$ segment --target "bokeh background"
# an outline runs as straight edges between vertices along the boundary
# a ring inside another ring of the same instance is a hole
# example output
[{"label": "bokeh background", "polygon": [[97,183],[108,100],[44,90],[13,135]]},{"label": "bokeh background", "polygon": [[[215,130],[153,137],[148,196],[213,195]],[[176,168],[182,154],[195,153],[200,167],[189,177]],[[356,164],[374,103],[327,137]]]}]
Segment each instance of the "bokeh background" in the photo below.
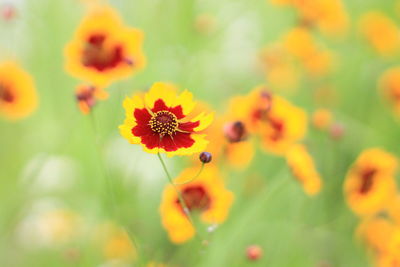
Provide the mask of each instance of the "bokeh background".
[{"label": "bokeh background", "polygon": [[[313,197],[307,196],[291,174],[284,158],[265,153],[256,145],[256,153],[248,168],[225,170],[227,188],[235,194],[235,200],[226,221],[214,231],[207,247],[195,240],[179,245],[172,244],[161,224],[158,210],[162,191],[167,181],[156,156],[143,152],[140,146],[131,145],[119,135],[118,128],[124,118],[123,99],[134,92],[147,89],[155,81],[170,81],[193,92],[195,98],[208,103],[218,113],[223,112],[231,96],[247,93],[257,85],[268,83],[262,53],[264,48],[279,41],[286,33],[299,24],[299,17],[294,8],[262,0],[168,0],[112,0],[108,2],[119,12],[126,24],[140,29],[145,33],[144,52],[148,61],[146,68],[128,79],[113,83],[107,90],[111,96],[96,106],[91,115],[83,115],[77,107],[73,92],[78,82],[65,71],[63,50],[85,13],[87,2],[75,0],[0,1],[15,7],[15,16],[0,21],[0,60],[15,59],[35,78],[39,99],[38,109],[28,118],[18,121],[0,120],[0,265],[5,266],[115,266],[120,266],[105,255],[104,245],[95,238],[104,231],[101,225],[124,224],[135,239],[136,260],[125,264],[129,266],[144,266],[153,260],[171,266],[371,266],[373,261],[364,245],[354,235],[360,219],[349,210],[343,194],[343,182],[347,171],[358,155],[365,148],[379,146],[396,155],[400,155],[398,120],[378,89],[378,80],[382,73],[399,62],[399,55],[381,56],[359,32],[359,18],[366,12],[379,9],[400,27],[400,13],[394,0],[343,0],[342,4],[348,19],[345,34],[327,35],[317,29],[310,30],[318,45],[332,53],[332,67],[322,75],[312,76],[296,65],[300,77],[291,89],[270,88],[304,110],[311,116],[318,107],[329,109],[342,133],[335,139],[330,131],[321,131],[310,125],[305,141],[324,183],[321,193]],[[166,159],[171,172],[176,175],[190,163],[182,156]],[[258,261],[250,261],[246,256],[246,248],[253,244],[259,245],[264,252]],[[111,179],[111,185],[106,185],[105,172]],[[107,186],[114,188],[114,197],[110,196]],[[124,244],[117,248],[124,250]]]}]

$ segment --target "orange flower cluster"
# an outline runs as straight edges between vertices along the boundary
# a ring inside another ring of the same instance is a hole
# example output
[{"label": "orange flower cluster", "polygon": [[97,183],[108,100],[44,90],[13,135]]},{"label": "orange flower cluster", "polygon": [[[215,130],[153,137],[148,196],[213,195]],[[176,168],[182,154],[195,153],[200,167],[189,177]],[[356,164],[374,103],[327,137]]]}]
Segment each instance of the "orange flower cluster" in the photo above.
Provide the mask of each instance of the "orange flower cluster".
[{"label": "orange flower cluster", "polygon": [[313,36],[309,28],[302,26],[298,26],[291,29],[276,42],[267,46],[261,51],[260,58],[265,76],[272,89],[291,91],[298,88],[303,70],[306,76],[309,76],[314,79],[324,77],[331,73],[334,68],[334,56],[331,51],[321,46]]},{"label": "orange flower cluster", "polygon": [[344,191],[349,208],[360,217],[361,223],[357,232],[359,237],[365,241],[376,257],[376,266],[397,266],[400,262],[400,255],[397,250],[400,244],[400,200],[396,186],[395,175],[398,165],[398,159],[393,155],[379,148],[370,148],[361,153],[354,164],[348,172],[344,184]]},{"label": "orange flower cluster", "polygon": [[299,19],[300,23],[308,27],[314,27],[318,28],[321,32],[328,35],[333,36],[343,35],[347,30],[349,22],[348,15],[342,1],[340,0],[271,0],[272,4],[283,5],[287,5],[293,7],[297,12]]}]

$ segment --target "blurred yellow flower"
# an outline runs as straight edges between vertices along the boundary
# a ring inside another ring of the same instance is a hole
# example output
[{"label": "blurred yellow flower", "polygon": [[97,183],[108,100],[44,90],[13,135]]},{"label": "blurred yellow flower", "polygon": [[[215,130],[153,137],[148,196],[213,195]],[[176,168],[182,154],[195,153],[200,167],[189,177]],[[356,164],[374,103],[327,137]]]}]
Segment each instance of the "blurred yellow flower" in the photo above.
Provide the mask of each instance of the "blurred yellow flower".
[{"label": "blurred yellow flower", "polygon": [[314,162],[312,158],[306,149],[304,145],[297,144],[290,147],[286,154],[286,160],[292,172],[295,177],[302,185],[304,190],[307,194],[311,196],[315,195],[320,192],[322,184],[320,176],[316,169]]},{"label": "blurred yellow flower", "polygon": [[360,29],[362,34],[366,39],[378,53],[385,56],[392,55],[398,51],[400,46],[400,34],[399,29],[393,20],[383,13],[376,11],[370,11],[370,12],[363,14],[360,20]]},{"label": "blurred yellow flower", "polygon": [[354,164],[348,172],[344,184],[344,191],[348,205],[357,215],[370,215],[376,213],[385,208],[390,201],[393,201],[396,191],[396,186],[394,177],[394,173],[397,167],[397,160],[394,156],[383,150],[378,148],[373,148],[365,150],[361,153]]},{"label": "blurred yellow flower", "polygon": [[123,228],[112,222],[107,222],[97,226],[95,229],[95,241],[101,248],[103,255],[106,260],[119,260],[127,262],[133,262],[137,257],[137,252],[127,232]]},{"label": "blurred yellow flower", "polygon": [[25,71],[15,62],[8,61],[6,62],[0,63],[0,115],[5,118],[11,120],[15,120],[24,118],[31,114],[37,107],[37,103],[38,101],[34,82],[30,74]]},{"label": "blurred yellow flower", "polygon": [[68,43],[65,48],[65,65],[68,72],[72,75],[96,86],[106,87],[113,81],[130,76],[143,68],[146,64],[146,60],[142,50],[143,34],[140,30],[133,28],[125,27],[117,13],[111,7],[103,6],[96,6],[96,8],[91,9],[88,15],[84,19],[75,34],[73,40]]},{"label": "blurred yellow flower", "polygon": [[[177,186],[182,195],[186,205],[191,212],[198,212],[202,222],[213,224],[221,224],[226,218],[233,200],[233,194],[225,189],[223,181],[217,168],[212,163],[203,170],[196,180],[189,183]],[[179,202],[176,190],[172,185],[167,185],[163,192],[160,208],[160,212],[163,226],[167,231],[172,242],[177,243],[182,243],[192,238],[195,234],[195,230],[185,214]],[[184,170],[174,182],[178,184],[187,181],[188,177],[194,177],[198,172],[198,166]]]},{"label": "blurred yellow flower", "polygon": [[203,112],[194,117],[191,114],[196,104],[193,100],[193,94],[186,90],[178,95],[175,86],[168,83],[156,82],[149,90],[146,94],[137,94],[132,97],[128,97],[124,100],[123,104],[125,111],[125,122],[119,127],[121,135],[127,139],[131,144],[141,144],[146,152],[153,153],[165,153],[169,156],[178,155],[190,155],[204,150],[208,143],[203,132],[211,123],[213,119],[213,113],[206,114]]}]

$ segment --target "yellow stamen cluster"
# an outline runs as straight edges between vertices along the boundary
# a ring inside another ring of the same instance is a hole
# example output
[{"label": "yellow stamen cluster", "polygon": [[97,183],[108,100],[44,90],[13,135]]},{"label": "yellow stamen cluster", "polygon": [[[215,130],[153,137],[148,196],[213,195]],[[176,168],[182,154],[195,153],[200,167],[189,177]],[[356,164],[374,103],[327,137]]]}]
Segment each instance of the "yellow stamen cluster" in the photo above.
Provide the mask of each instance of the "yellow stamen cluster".
[{"label": "yellow stamen cluster", "polygon": [[178,127],[178,120],[176,116],[176,115],[171,112],[167,111],[160,111],[156,113],[155,113],[151,119],[149,123],[150,126],[153,131],[160,134],[161,137],[167,134],[171,136],[175,133]]}]

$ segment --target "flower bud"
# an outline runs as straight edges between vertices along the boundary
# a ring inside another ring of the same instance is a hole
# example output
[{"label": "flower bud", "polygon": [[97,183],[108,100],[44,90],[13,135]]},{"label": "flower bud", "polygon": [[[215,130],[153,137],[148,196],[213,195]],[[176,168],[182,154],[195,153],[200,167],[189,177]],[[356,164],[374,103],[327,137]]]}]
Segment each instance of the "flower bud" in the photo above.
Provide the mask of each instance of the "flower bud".
[{"label": "flower bud", "polygon": [[337,140],[341,139],[343,136],[345,132],[345,129],[343,125],[338,123],[336,123],[332,125],[330,129],[330,135],[332,139]]},{"label": "flower bud", "polygon": [[212,154],[208,152],[202,152],[199,157],[200,161],[205,164],[211,162],[212,158]]},{"label": "flower bud", "polygon": [[229,142],[234,143],[242,141],[246,139],[247,135],[247,131],[244,123],[240,121],[236,121],[234,122],[233,122],[225,124],[224,129],[224,133]]},{"label": "flower bud", "polygon": [[262,254],[262,248],[260,246],[256,245],[252,245],[248,247],[246,251],[247,258],[250,260],[255,261],[261,258]]}]

